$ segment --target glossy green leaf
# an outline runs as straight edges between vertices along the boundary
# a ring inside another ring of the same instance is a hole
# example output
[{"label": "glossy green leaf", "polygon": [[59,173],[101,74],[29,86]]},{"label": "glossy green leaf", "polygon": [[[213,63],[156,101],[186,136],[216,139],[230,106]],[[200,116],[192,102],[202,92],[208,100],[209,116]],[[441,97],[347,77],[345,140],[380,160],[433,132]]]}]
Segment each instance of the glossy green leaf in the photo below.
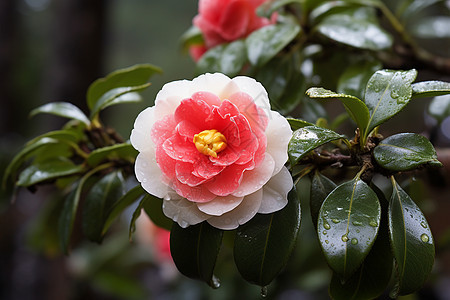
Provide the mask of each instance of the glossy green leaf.
[{"label": "glossy green leaf", "polygon": [[296,243],[301,218],[300,203],[295,188],[288,193],[288,203],[286,207],[279,211],[271,214],[258,214],[248,222],[240,226],[237,230],[234,245],[234,257],[236,265],[242,277],[249,282],[265,287],[276,277],[286,264]]},{"label": "glossy green leaf", "polygon": [[308,126],[314,126],[314,124],[307,122],[303,120],[291,118],[287,118],[288,121],[290,125],[292,130],[294,131],[301,128]]},{"label": "glossy green leaf", "polygon": [[405,193],[392,177],[393,191],[389,206],[389,220],[390,240],[397,266],[398,286],[395,294],[403,295],[411,293],[419,289],[427,279],[432,269],[435,254],[434,243],[431,231],[427,222],[423,214],[417,205],[412,200],[406,192]]},{"label": "glossy green leaf", "polygon": [[311,181],[310,194],[310,207],[313,224],[317,229],[317,223],[320,209],[324,201],[329,194],[335,189],[337,185],[327,177],[323,175],[317,170],[316,170],[313,176]]},{"label": "glossy green leaf", "polygon": [[27,142],[27,146],[35,143],[41,139],[44,138],[51,138],[59,141],[73,143],[77,143],[81,140],[82,136],[77,131],[68,129],[64,129],[62,130],[57,130],[48,132],[37,137]]},{"label": "glossy green leaf", "polygon": [[[404,5],[398,10],[397,14],[401,16],[404,19],[410,19],[415,16],[416,16],[418,15],[416,14],[421,12],[428,7],[435,4],[439,2],[443,2],[443,0],[429,0],[425,1],[421,0],[412,0],[408,1],[404,1]],[[415,22],[418,19],[414,19]]]},{"label": "glossy green leaf", "polygon": [[382,65],[379,61],[373,60],[358,60],[347,67],[339,78],[337,86],[337,91],[344,94],[353,95],[360,99],[364,99],[364,95],[366,86],[370,78],[376,71],[381,69]]},{"label": "glossy green leaf", "polygon": [[29,166],[20,173],[17,183],[18,186],[28,187],[36,184],[51,181],[57,179],[61,177],[79,174],[84,170],[84,165],[75,165],[72,161],[65,159],[53,159],[51,160],[47,160],[42,162],[34,163]]},{"label": "glossy green leaf", "polygon": [[376,72],[370,79],[366,87],[365,102],[369,109],[370,115],[369,123],[365,132],[366,136],[376,127],[392,117],[402,110],[410,101],[412,94],[412,89],[411,84],[415,79],[417,75],[417,71],[413,69],[408,71],[382,70]]},{"label": "glossy green leaf", "polygon": [[271,17],[272,13],[281,8],[290,4],[301,4],[305,1],[301,0],[271,0],[273,1],[268,1],[264,3],[257,8],[257,14],[261,16],[263,16],[269,18]]},{"label": "glossy green leaf", "polygon": [[330,284],[329,291],[332,299],[339,300],[376,299],[385,291],[391,279],[393,266],[393,257],[391,251],[389,240],[387,212],[382,214],[382,218],[378,235],[374,243],[372,248],[363,263],[355,273],[343,284],[338,275],[334,273]]},{"label": "glossy green leaf", "polygon": [[377,235],[381,216],[381,208],[377,197],[374,191],[364,182],[358,178],[348,182],[346,182],[340,185],[331,192],[324,201],[319,213],[317,228],[320,243],[329,266],[339,275],[340,279],[344,282],[350,279],[352,275],[356,272],[371,249]]},{"label": "glossy green leaf", "polygon": [[30,117],[34,116],[41,113],[46,113],[55,115],[71,119],[77,120],[89,126],[90,122],[87,116],[76,106],[70,103],[66,102],[53,102],[44,105],[32,110],[30,113]]},{"label": "glossy green leaf", "polygon": [[190,226],[186,228],[182,228],[174,221],[171,231],[170,238],[170,249],[173,260],[176,266],[181,273],[190,278],[197,279],[205,282],[213,288],[219,287],[219,283],[213,274],[215,265],[222,241],[223,231],[211,226],[206,221],[199,224]]},{"label": "glossy green leaf", "polygon": [[306,126],[299,129],[294,132],[290,141],[288,145],[288,152],[291,164],[292,165],[296,164],[306,155],[311,151],[316,148],[331,141],[343,138],[345,137],[333,131],[323,128],[315,126]]},{"label": "glossy green leaf", "polygon": [[95,106],[99,107],[100,105],[96,103],[104,96],[104,94],[113,89],[119,88],[134,87],[146,85],[150,77],[156,73],[160,73],[163,72],[159,68],[149,64],[141,64],[114,71],[103,78],[98,79],[89,86],[87,94],[87,102],[89,109],[93,110]]},{"label": "glossy green leaf", "polygon": [[137,201],[141,197],[146,193],[141,186],[142,185],[138,185],[130,190],[111,206],[111,209],[107,212],[106,219],[102,231],[102,235],[104,235],[111,225],[114,220],[128,207]]},{"label": "glossy green leaf", "polygon": [[243,40],[238,40],[228,44],[223,44],[215,47],[207,51],[200,59],[197,63],[196,68],[196,73],[201,74],[208,72],[220,72],[225,74],[231,77],[236,76],[242,69],[247,60],[245,44]]},{"label": "glossy green leaf", "polygon": [[356,97],[349,95],[336,93],[332,91],[321,88],[311,88],[306,91],[309,97],[322,99],[333,98],[339,99],[343,104],[347,111],[351,117],[356,123],[359,128],[363,131],[367,126],[369,119],[369,111],[366,105],[361,100]]},{"label": "glossy green leaf", "polygon": [[283,49],[286,45],[290,43],[300,31],[300,26],[292,22],[287,22],[274,25],[265,26],[249,35],[245,41],[246,45],[248,58],[251,64],[257,66],[261,66],[265,64]]},{"label": "glossy green leaf", "polygon": [[153,223],[159,227],[166,229],[170,231],[172,226],[173,221],[164,214],[162,208],[163,204],[163,200],[154,196],[150,194],[146,194],[144,203],[143,207],[145,212],[149,216]]},{"label": "glossy green leaf", "polygon": [[60,243],[61,248],[66,255],[69,251],[70,241],[76,216],[81,195],[83,189],[86,182],[91,176],[100,171],[109,167],[110,167],[109,163],[104,165],[101,165],[86,174],[79,180],[74,184],[72,190],[64,201],[63,209],[59,218],[58,226],[59,230],[58,232]]},{"label": "glossy green leaf", "polygon": [[375,22],[369,19],[358,18],[355,14],[346,14],[342,13],[340,14],[333,14],[324,18],[317,26],[316,30],[326,37],[333,40],[356,48],[365,49],[376,51],[387,49],[391,47],[393,40],[391,36]]},{"label": "glossy green leaf", "polygon": [[439,124],[441,122],[450,115],[450,95],[446,95],[446,96],[439,97],[435,97],[430,103],[428,110],[429,114],[438,120]]},{"label": "glossy green leaf", "polygon": [[422,82],[412,83],[412,97],[430,97],[435,96],[446,95],[450,94],[450,82],[436,81],[426,81]]},{"label": "glossy green leaf", "polygon": [[137,207],[135,209],[132,215],[132,216],[129,227],[129,239],[131,242],[132,238],[132,235],[135,233],[136,229],[136,222],[139,217],[140,217],[145,201],[145,196],[139,203]]},{"label": "glossy green leaf", "polygon": [[201,30],[197,27],[196,26],[192,26],[182,35],[181,39],[181,43],[183,50],[188,51],[190,46],[195,45],[202,45],[204,42]]},{"label": "glossy green leaf", "polygon": [[124,193],[124,180],[121,171],[116,171],[106,175],[96,183],[95,183],[86,196],[83,209],[82,222],[82,228],[86,237],[92,241],[101,242],[103,237],[103,230],[106,221],[112,209]]},{"label": "glossy green leaf", "polygon": [[133,147],[130,143],[120,143],[122,144],[117,144],[110,146],[105,147],[96,149],[90,153],[86,160],[87,164],[91,166],[95,166],[105,161],[122,160],[134,161],[136,157],[138,152]]},{"label": "glossy green leaf", "polygon": [[7,184],[9,179],[15,180],[15,178],[17,171],[20,167],[28,158],[32,154],[39,149],[46,146],[50,145],[54,145],[60,143],[57,139],[46,137],[38,140],[33,143],[26,146],[17,154],[16,154],[12,160],[9,164],[4,172],[2,183],[3,188],[5,188]]},{"label": "glossy green leaf", "polygon": [[129,87],[119,87],[112,89],[108,91],[99,98],[91,110],[91,116],[90,114],[91,120],[102,110],[110,106],[118,104],[127,103],[132,103],[141,101],[141,96],[137,92],[141,91],[145,89],[150,86],[150,83],[146,83],[141,85]]},{"label": "glossy green leaf", "polygon": [[410,133],[401,133],[389,137],[381,141],[374,150],[374,158],[379,165],[386,169],[394,171],[406,171],[414,169],[424,164],[427,164],[435,166],[439,166],[443,165],[437,160],[437,155],[435,149],[428,139],[421,135]]}]

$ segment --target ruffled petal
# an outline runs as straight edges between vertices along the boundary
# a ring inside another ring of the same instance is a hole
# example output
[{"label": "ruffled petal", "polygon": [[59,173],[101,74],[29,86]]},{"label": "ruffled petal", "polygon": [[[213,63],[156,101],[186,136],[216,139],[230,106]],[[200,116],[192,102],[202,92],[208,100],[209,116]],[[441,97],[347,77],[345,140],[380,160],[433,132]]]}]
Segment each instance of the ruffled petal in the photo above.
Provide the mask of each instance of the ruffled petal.
[{"label": "ruffled petal", "polygon": [[275,162],[274,174],[278,173],[280,169],[284,166],[288,158],[287,149],[289,141],[292,136],[292,131],[287,120],[282,116],[278,112],[272,111],[270,117],[271,119],[266,130],[267,143],[266,152],[270,153],[273,158],[274,158]]},{"label": "ruffled petal", "polygon": [[260,208],[259,207],[258,213],[271,213],[279,210],[285,207],[288,204],[287,195],[293,186],[293,182],[292,177],[286,167],[284,167],[264,185],[263,190],[263,196]]},{"label": "ruffled petal", "polygon": [[238,188],[234,191],[232,195],[239,197],[248,195],[262,188],[262,186],[268,182],[272,175],[273,170],[275,165],[275,163],[273,159],[270,155],[266,153],[264,157],[264,161],[257,166],[252,170],[244,172],[241,183]]},{"label": "ruffled petal", "polygon": [[230,195],[223,197],[217,197],[212,201],[204,203],[197,203],[199,210],[209,215],[216,216],[220,216],[232,210],[238,206],[242,201],[244,197],[236,197]]},{"label": "ruffled petal", "polygon": [[154,113],[154,107],[149,107],[142,111],[137,117],[134,124],[134,127],[131,133],[130,139],[131,143],[136,150],[141,151],[146,151],[151,148],[154,148],[155,146],[151,138],[150,133],[151,129],[156,121]]},{"label": "ruffled petal", "polygon": [[210,120],[210,116],[213,109],[204,101],[197,99],[188,98],[183,100],[180,104],[175,111],[174,115],[176,124],[182,121],[187,121],[191,123],[196,127],[200,128],[200,131],[207,129],[212,129],[207,127],[206,122]]},{"label": "ruffled petal", "polygon": [[187,162],[194,163],[199,160],[202,155],[197,149],[192,141],[187,141],[183,138],[178,135],[175,135],[164,141],[162,147],[168,156],[175,160]]},{"label": "ruffled petal", "polygon": [[179,161],[177,161],[175,167],[176,178],[182,183],[189,186],[194,187],[206,181],[207,181],[207,179],[197,176],[194,175],[193,170],[194,172],[194,167],[192,163],[188,163]]},{"label": "ruffled petal", "polygon": [[228,85],[231,80],[229,77],[221,73],[216,73],[212,74],[208,73],[209,74],[204,74],[197,77],[192,80],[190,89],[191,95],[198,91],[209,92],[213,94],[218,95],[221,99],[221,94],[224,89]]},{"label": "ruffled petal", "polygon": [[245,165],[240,165],[234,164],[227,167],[221,172],[211,180],[205,183],[204,182],[204,186],[212,193],[218,196],[226,196],[234,192],[239,187],[244,171],[249,167]]},{"label": "ruffled petal", "polygon": [[192,93],[190,89],[191,85],[191,81],[185,80],[178,80],[180,81],[175,81],[165,84],[156,96],[155,103],[155,117],[160,119],[167,115],[173,114],[183,99],[191,98]]},{"label": "ruffled petal", "polygon": [[239,205],[234,209],[229,212],[222,215],[218,217],[212,217],[207,220],[209,224],[217,228],[225,230],[231,230],[235,229],[240,225],[245,223],[255,216],[261,204],[262,198],[263,193],[261,189],[254,193],[246,196],[244,198],[240,205]]},{"label": "ruffled petal", "polygon": [[135,171],[137,180],[141,183],[142,187],[149,193],[158,197],[161,198],[165,197],[170,189],[164,182],[164,176],[160,168],[156,162],[154,150],[150,150],[148,151],[139,153],[136,159],[135,166]]},{"label": "ruffled petal", "polygon": [[231,80],[236,83],[241,91],[249,95],[253,100],[256,105],[264,110],[267,115],[270,110],[270,103],[267,92],[260,82],[258,82],[254,79],[249,77],[243,76],[237,76]]},{"label": "ruffled petal", "polygon": [[164,141],[175,134],[175,130],[176,124],[173,115],[168,115],[163,118],[155,122],[155,123],[151,128],[150,135],[154,143],[157,144],[163,143]]},{"label": "ruffled petal", "polygon": [[[235,93],[230,96],[229,99],[233,104],[237,106],[240,112],[241,113],[246,116],[247,119],[253,130],[256,131],[264,132],[266,128],[269,121],[268,116],[265,109],[263,109],[256,104],[254,99],[249,94],[242,92],[238,92],[240,93]],[[270,106],[269,109],[270,112]]]},{"label": "ruffled petal", "polygon": [[211,217],[198,209],[196,204],[185,199],[181,198],[182,199],[170,200],[164,200],[162,206],[164,214],[171,219],[179,224],[183,228],[200,223],[205,220]]},{"label": "ruffled petal", "polygon": [[204,185],[208,183],[197,186],[192,187],[182,183],[177,180],[172,183],[172,187],[176,192],[178,194],[190,201],[195,202],[208,202],[212,200],[218,196],[211,192]]},{"label": "ruffled petal", "polygon": [[246,1],[231,1],[225,8],[220,17],[219,21],[219,25],[221,29],[221,34],[226,40],[231,41],[236,40],[245,35],[250,22],[250,18],[249,9],[251,13],[251,8]]}]

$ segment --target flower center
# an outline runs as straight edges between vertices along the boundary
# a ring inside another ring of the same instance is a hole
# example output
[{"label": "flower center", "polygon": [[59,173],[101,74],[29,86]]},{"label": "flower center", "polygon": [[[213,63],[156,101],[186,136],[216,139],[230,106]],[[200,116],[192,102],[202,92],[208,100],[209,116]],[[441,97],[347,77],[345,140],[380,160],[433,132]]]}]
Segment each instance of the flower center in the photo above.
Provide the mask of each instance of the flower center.
[{"label": "flower center", "polygon": [[205,130],[199,133],[194,135],[193,141],[198,151],[203,154],[211,156],[215,158],[217,157],[217,153],[224,150],[227,146],[226,141],[227,143],[225,136],[221,133],[214,129],[209,130]]}]

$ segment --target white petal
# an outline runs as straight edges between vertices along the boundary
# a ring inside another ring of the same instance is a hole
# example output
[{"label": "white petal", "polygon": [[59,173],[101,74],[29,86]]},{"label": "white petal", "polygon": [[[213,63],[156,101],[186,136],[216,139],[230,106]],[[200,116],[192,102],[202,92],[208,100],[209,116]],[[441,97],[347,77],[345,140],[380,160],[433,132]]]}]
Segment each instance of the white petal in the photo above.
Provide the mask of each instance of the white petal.
[{"label": "white petal", "polygon": [[155,114],[159,120],[160,119],[167,115],[173,114],[181,102],[183,100],[192,97],[191,88],[192,82],[187,80],[180,80],[167,83],[166,83],[158,93],[155,100]]},{"label": "white petal", "polygon": [[199,210],[209,215],[220,216],[232,210],[238,206],[242,201],[244,197],[235,197],[231,195],[222,197],[218,197],[211,201],[204,203],[196,203]]},{"label": "white petal", "polygon": [[218,217],[212,217],[207,220],[209,224],[217,228],[225,230],[229,230],[236,229],[240,225],[245,223],[255,216],[261,204],[263,194],[262,189],[252,194],[245,196],[241,204],[231,211],[222,215]]},{"label": "white petal", "polygon": [[145,152],[139,153],[136,159],[135,166],[135,171],[137,179],[141,184],[144,189],[149,193],[156,196],[161,198],[165,197],[170,189],[167,185],[163,183],[164,181],[163,175],[159,167],[156,162],[154,149],[150,149]]},{"label": "white petal", "polygon": [[212,74],[208,73],[199,76],[193,79],[191,83],[190,90],[191,95],[197,92],[203,91],[212,93],[218,96],[220,96],[225,87],[230,83],[231,79],[227,76],[221,73],[216,73]]},{"label": "white petal", "polygon": [[131,143],[136,150],[141,151],[145,151],[151,148],[154,148],[154,144],[151,138],[150,134],[152,126],[155,122],[154,111],[154,107],[149,107],[142,111],[137,117],[134,124],[134,127],[131,133],[130,139]]},{"label": "white petal", "polygon": [[254,100],[256,105],[262,108],[268,114],[270,110],[270,104],[267,92],[260,82],[258,82],[252,78],[244,76],[239,76],[232,79],[232,81],[236,83],[239,87],[241,91],[246,93],[251,96]]},{"label": "white petal", "polygon": [[182,228],[186,228],[190,225],[194,225],[199,223],[209,218],[210,216],[200,211],[195,203],[187,200],[183,198],[176,200],[163,200],[163,211],[166,216],[170,218],[174,221],[178,223]]},{"label": "white petal", "polygon": [[244,172],[242,180],[239,186],[233,194],[235,196],[239,197],[248,195],[260,189],[263,185],[267,183],[272,176],[275,165],[274,159],[272,158],[270,154],[266,153],[264,159],[257,167],[252,170]]},{"label": "white petal", "polygon": [[287,150],[289,141],[292,136],[292,131],[287,120],[277,112],[271,110],[271,114],[269,116],[269,122],[265,132],[267,137],[267,143],[266,152],[270,153],[273,158],[275,162],[274,174],[278,173],[287,161],[288,157]]},{"label": "white petal", "polygon": [[260,208],[259,207],[258,213],[271,213],[279,210],[286,206],[288,202],[287,197],[288,192],[292,189],[293,185],[292,177],[286,167],[283,167],[276,175],[272,177],[269,181],[263,188],[263,196]]}]

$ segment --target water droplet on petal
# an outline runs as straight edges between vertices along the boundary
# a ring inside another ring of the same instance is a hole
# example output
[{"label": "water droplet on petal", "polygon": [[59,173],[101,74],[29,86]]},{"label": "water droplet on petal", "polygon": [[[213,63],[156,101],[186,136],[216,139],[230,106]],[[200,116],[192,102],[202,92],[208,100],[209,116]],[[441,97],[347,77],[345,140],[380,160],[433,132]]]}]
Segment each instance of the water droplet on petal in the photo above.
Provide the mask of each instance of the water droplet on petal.
[{"label": "water droplet on petal", "polygon": [[213,275],[213,276],[211,280],[211,287],[215,289],[219,288],[220,286],[220,281],[217,277]]},{"label": "water droplet on petal", "polygon": [[265,298],[266,296],[267,298],[268,290],[267,286],[263,286],[265,287],[261,287],[261,297]]},{"label": "water droplet on petal", "polygon": [[424,234],[423,233],[420,237],[423,242],[425,243],[429,241],[429,239],[428,235]]}]

